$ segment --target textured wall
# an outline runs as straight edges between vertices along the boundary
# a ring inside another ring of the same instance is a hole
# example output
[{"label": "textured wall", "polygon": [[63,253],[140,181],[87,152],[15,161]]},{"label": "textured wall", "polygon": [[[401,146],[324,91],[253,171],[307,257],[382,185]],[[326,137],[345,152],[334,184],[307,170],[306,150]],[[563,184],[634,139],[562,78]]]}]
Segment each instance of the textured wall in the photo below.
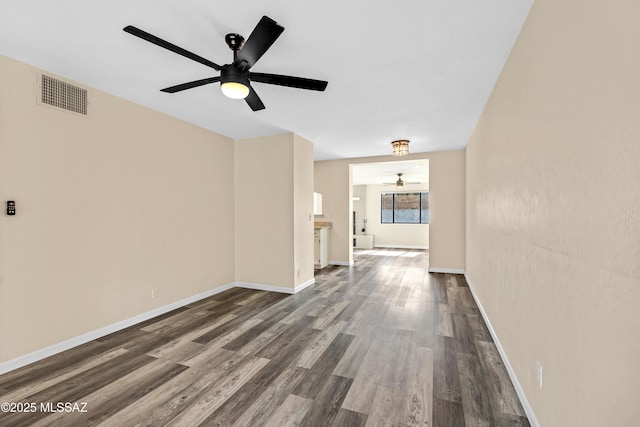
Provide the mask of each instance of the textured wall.
[{"label": "textured wall", "polygon": [[[537,0],[478,124],[466,153],[467,217],[466,271],[495,329],[541,426],[572,426],[637,425],[640,414],[640,368],[640,156],[640,56],[638,52],[640,3],[632,1]],[[536,384],[535,361],[543,365],[543,388]]]},{"label": "textured wall", "polygon": [[[0,56],[0,192],[2,200],[16,200],[17,216],[0,215],[0,363],[229,283],[234,281],[233,188],[233,140],[93,89],[89,90],[90,116],[86,118],[37,104],[38,72],[34,67]],[[151,299],[151,289],[158,289],[157,298]]]},{"label": "textured wall", "polygon": [[314,278],[313,216],[313,144],[296,134],[288,133],[274,136],[244,139],[235,141],[235,225],[236,281],[290,288],[294,288]]},{"label": "textured wall", "polygon": [[235,141],[235,227],[236,281],[275,286],[294,288],[294,166],[293,133],[259,138],[251,138]]},{"label": "textured wall", "polygon": [[294,233],[293,237],[294,253],[294,283],[296,287],[302,285],[314,278],[314,248],[313,183],[314,179],[313,172],[313,143],[295,134],[293,138],[294,161],[293,170],[294,199],[292,208],[294,212]]}]

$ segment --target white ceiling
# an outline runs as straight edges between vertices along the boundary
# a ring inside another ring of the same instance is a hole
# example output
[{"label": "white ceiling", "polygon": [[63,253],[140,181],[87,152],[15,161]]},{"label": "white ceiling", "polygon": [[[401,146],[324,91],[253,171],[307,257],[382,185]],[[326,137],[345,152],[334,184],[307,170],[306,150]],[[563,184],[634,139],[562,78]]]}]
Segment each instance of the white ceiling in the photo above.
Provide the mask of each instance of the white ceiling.
[{"label": "white ceiling", "polygon": [[[411,152],[428,152],[464,148],[534,0],[402,0],[391,2],[328,0],[319,2],[242,0],[237,2],[204,0],[122,0],[100,1],[72,0],[0,0],[0,53],[86,85],[94,87],[233,138],[255,137],[292,131],[314,142],[316,160],[384,155],[390,154],[390,140],[411,139]],[[217,83],[174,94],[160,93],[159,88],[217,75],[216,71],[125,33],[121,28],[131,24],[220,64],[231,63],[232,53],[224,43],[224,34],[235,31],[247,37],[264,14],[285,27],[285,31],[251,71],[292,75],[330,81],[325,93],[254,83],[267,109],[253,113],[245,102],[224,98]]]}]

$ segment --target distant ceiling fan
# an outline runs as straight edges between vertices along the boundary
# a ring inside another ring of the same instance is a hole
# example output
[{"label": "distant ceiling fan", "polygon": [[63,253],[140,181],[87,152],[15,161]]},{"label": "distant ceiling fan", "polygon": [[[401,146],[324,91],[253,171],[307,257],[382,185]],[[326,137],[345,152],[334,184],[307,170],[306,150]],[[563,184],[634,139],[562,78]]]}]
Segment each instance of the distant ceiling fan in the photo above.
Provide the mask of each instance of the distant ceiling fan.
[{"label": "distant ceiling fan", "polygon": [[421,184],[421,182],[406,182],[402,180],[402,177],[403,173],[397,173],[398,179],[395,183],[382,183],[385,185],[395,185],[397,190],[398,189],[402,189],[404,188],[404,184]]},{"label": "distant ceiling fan", "polygon": [[236,99],[244,99],[253,111],[263,110],[265,106],[251,85],[250,81],[311,90],[324,91],[329,82],[325,81],[277,74],[261,73],[256,73],[249,71],[253,66],[271,46],[285,29],[267,16],[263,16],[247,40],[239,34],[231,33],[225,36],[226,43],[233,52],[233,62],[222,66],[164,40],[140,29],[130,25],[122,29],[126,32],[171,51],[219,71],[221,75],[180,84],[162,89],[163,92],[173,93],[213,83],[220,82],[222,91],[226,96]]}]

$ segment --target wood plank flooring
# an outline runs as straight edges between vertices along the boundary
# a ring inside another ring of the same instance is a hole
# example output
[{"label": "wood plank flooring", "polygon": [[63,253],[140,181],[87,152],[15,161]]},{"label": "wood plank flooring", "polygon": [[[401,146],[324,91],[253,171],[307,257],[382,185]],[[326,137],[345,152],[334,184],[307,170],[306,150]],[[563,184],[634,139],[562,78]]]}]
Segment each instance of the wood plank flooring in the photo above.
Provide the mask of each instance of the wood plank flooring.
[{"label": "wood plank flooring", "polygon": [[[328,267],[317,274],[315,285],[294,296],[244,289],[233,289],[1,376],[0,401],[35,405],[35,412],[0,412],[0,426],[233,426],[528,426],[529,424],[498,353],[463,276],[427,273],[428,251],[366,250],[355,252],[355,267]],[[85,412],[52,412],[57,402],[86,403]]]}]

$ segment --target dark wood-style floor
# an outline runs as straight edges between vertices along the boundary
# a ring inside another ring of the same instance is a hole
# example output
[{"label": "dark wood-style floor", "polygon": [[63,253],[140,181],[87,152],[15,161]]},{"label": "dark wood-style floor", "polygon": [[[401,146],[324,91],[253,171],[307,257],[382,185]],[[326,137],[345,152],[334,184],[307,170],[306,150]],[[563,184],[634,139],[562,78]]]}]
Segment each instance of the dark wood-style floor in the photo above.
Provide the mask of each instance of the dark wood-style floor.
[{"label": "dark wood-style floor", "polygon": [[[15,371],[0,376],[0,402],[36,403],[38,411],[30,413],[0,413],[0,426],[142,425],[335,426],[383,425],[404,426],[529,426],[510,380],[462,275],[427,274],[428,253],[424,251],[375,250],[355,252],[356,267],[330,267],[316,275],[317,284],[294,296],[243,289],[233,289]],[[86,403],[85,412],[42,412],[39,404],[49,402]]]}]

